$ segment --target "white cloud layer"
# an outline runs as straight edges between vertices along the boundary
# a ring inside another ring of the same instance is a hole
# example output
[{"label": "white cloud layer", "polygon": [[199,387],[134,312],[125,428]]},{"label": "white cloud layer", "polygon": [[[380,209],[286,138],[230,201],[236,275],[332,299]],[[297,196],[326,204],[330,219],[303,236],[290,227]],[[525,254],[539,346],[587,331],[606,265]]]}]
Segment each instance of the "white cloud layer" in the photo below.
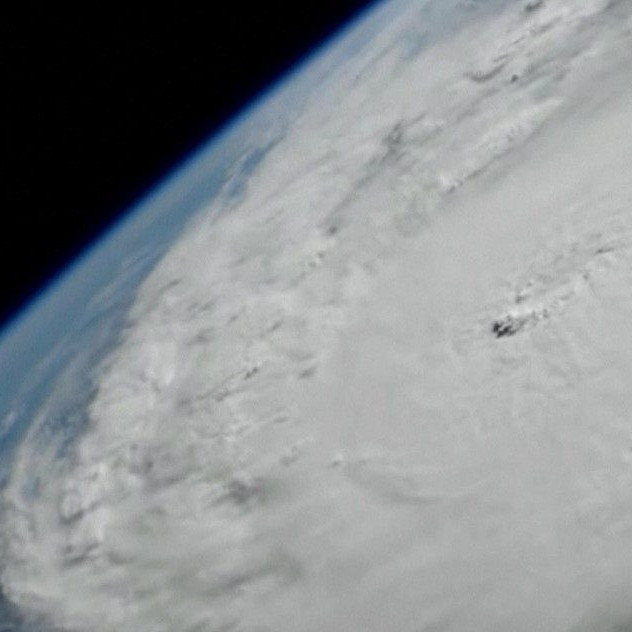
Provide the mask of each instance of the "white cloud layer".
[{"label": "white cloud layer", "polygon": [[[212,202],[162,260],[138,292],[122,342],[107,359],[71,463],[34,462],[28,442],[21,450],[3,500],[4,557],[1,580],[11,598],[71,630],[161,630],[318,631],[614,630],[632,623],[632,425],[632,340],[628,332],[632,311],[632,172],[624,166],[630,161],[632,5],[628,2],[552,0],[541,3],[509,3],[502,11],[473,18],[459,30],[424,46],[420,4],[404,3],[370,42],[333,71],[258,166],[237,198]],[[23,482],[35,467],[42,477],[38,497],[24,497]]]}]

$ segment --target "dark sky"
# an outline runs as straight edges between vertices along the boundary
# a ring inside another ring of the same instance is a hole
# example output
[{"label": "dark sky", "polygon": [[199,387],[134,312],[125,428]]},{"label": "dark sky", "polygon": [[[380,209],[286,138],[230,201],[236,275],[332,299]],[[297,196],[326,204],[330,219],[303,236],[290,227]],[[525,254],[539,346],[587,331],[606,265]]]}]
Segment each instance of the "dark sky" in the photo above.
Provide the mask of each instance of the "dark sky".
[{"label": "dark sky", "polygon": [[370,3],[365,0],[270,0],[250,5],[239,2],[84,3],[81,12],[63,3],[23,1],[4,13],[0,21],[0,46],[4,48],[2,77],[3,179],[2,224],[0,231],[0,324],[13,314],[136,199],[191,150],[340,25]]}]

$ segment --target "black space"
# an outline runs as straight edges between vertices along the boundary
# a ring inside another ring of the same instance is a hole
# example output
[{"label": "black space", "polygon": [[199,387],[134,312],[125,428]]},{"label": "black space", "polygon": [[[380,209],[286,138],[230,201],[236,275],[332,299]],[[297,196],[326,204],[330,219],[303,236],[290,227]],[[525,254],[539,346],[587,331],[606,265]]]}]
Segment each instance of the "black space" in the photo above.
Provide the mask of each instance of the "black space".
[{"label": "black space", "polygon": [[3,12],[0,22],[0,46],[4,47],[2,87],[4,167],[0,264],[2,287],[0,294],[0,323],[5,322],[121,213],[195,147],[346,20],[370,3],[365,0],[273,0],[263,3],[82,3],[83,10],[61,3],[24,1]]}]

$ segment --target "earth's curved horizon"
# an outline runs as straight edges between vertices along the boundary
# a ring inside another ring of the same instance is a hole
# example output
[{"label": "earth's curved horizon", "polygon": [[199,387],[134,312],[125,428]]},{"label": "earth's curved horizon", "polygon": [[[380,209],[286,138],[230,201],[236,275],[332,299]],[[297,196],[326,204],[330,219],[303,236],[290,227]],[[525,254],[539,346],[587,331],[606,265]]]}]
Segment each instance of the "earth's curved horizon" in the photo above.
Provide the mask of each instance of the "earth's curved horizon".
[{"label": "earth's curved horizon", "polygon": [[390,0],[375,6],[207,144],[0,335],[0,631],[358,631],[462,632],[477,630],[608,632],[632,630],[632,334],[632,191],[630,115],[632,111],[632,3],[627,0]]}]

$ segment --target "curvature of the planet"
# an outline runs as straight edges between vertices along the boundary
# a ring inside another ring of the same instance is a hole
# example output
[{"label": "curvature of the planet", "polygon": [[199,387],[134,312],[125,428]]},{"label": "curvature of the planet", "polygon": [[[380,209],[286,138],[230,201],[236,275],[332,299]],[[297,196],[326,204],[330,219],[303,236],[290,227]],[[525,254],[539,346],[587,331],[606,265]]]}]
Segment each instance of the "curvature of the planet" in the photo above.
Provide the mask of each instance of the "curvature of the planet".
[{"label": "curvature of the planet", "polygon": [[0,630],[85,631],[364,631],[621,631],[632,630],[632,18],[630,0],[452,1],[393,0],[379,5],[204,148],[4,332],[0,345]]}]

